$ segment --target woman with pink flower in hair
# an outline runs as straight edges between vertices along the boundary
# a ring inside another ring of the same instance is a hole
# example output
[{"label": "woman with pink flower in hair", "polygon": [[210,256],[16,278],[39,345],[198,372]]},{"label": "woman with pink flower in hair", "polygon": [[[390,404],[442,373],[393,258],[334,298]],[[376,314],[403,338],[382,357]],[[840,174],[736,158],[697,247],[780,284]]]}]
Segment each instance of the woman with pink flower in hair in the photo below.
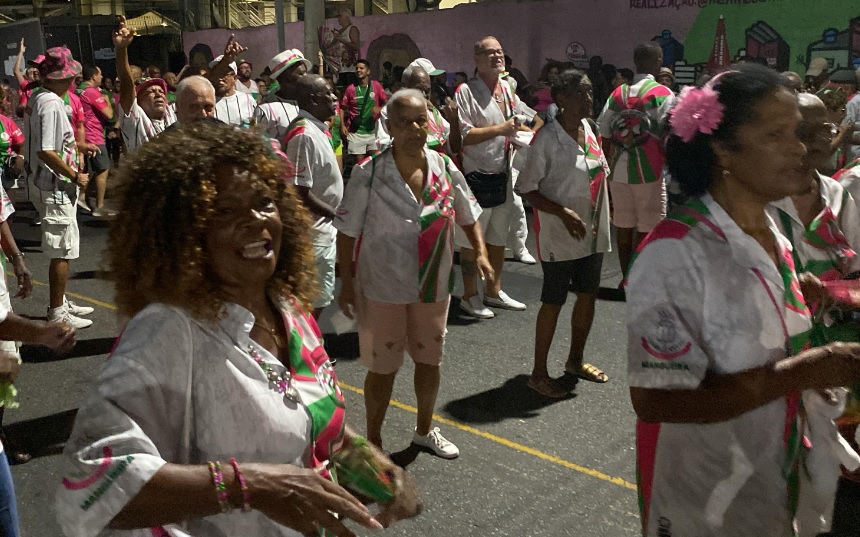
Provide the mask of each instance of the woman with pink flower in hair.
[{"label": "woman with pink flower in hair", "polygon": [[[809,188],[809,177],[803,173],[804,145],[796,134],[801,118],[796,99],[782,75],[759,65],[745,65],[716,77],[702,88],[685,88],[669,118],[670,133],[666,151],[668,170],[692,200],[666,217],[639,247],[630,271],[627,293],[628,373],[632,403],[637,415],[637,473],[643,528],[646,537],[669,535],[707,537],[758,535],[781,537],[816,534],[800,522],[831,516],[827,506],[808,501],[818,483],[822,459],[838,471],[838,463],[827,457],[827,442],[804,442],[804,437],[834,428],[830,420],[823,424],[812,416],[809,405],[828,404],[814,391],[851,384],[860,378],[860,344],[837,343],[809,349],[812,320],[792,259],[791,247],[766,212],[766,205]],[[814,278],[804,280],[803,292],[820,294],[821,284]]]}]

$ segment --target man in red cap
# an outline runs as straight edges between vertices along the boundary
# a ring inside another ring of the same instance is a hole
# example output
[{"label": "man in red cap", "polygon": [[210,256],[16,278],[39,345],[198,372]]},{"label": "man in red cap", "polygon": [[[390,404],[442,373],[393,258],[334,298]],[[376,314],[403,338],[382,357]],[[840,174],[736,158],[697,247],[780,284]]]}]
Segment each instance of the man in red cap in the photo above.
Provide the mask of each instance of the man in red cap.
[{"label": "man in red cap", "polygon": [[30,170],[33,182],[38,189],[44,209],[42,224],[42,249],[51,259],[49,267],[49,285],[50,303],[47,315],[49,322],[65,322],[78,329],[90,326],[92,321],[78,317],[92,312],[92,308],[80,307],[68,302],[65,295],[70,260],[78,258],[80,239],[75,207],[81,190],[86,188],[89,178],[79,167],[79,155],[74,130],[67,114],[64,100],[75,77],[81,74],[81,65],[73,59],[70,51],[64,47],[56,47],[48,50],[39,68],[43,90],[33,95],[28,104],[29,120],[25,125],[25,136],[28,141]]},{"label": "man in red cap", "polygon": [[128,47],[133,39],[133,34],[126,26],[125,19],[121,17],[119,27],[113,38],[116,51],[116,65],[120,86],[120,129],[128,152],[132,153],[141,145],[154,137],[176,121],[176,116],[167,101],[167,86],[164,80],[157,78],[146,79],[135,85],[128,59]]}]

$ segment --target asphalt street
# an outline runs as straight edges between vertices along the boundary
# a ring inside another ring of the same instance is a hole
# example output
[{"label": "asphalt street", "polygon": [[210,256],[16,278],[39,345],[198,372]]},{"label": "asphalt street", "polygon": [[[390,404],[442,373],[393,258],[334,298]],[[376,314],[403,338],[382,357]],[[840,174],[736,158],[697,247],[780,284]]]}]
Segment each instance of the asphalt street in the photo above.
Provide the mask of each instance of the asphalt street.
[{"label": "asphalt street", "polygon": [[[455,290],[437,412],[441,431],[461,449],[458,460],[448,461],[409,448],[415,420],[412,367],[408,360],[398,377],[384,432],[385,447],[417,477],[426,504],[423,515],[381,533],[390,536],[463,537],[467,536],[630,537],[639,534],[634,467],[634,419],[626,386],[624,303],[600,301],[586,358],[606,371],[611,381],[602,385],[580,382],[570,399],[548,401],[527,388],[525,383],[532,364],[534,323],[539,305],[541,268],[508,261],[502,282],[509,295],[528,304],[526,312],[499,312],[495,319],[479,321],[460,315],[456,305],[460,289]],[[81,258],[72,263],[74,275],[67,288],[71,300],[95,307],[93,327],[80,331],[76,347],[70,355],[59,357],[32,347],[23,348],[24,366],[18,381],[20,408],[6,413],[9,434],[19,439],[37,456],[30,462],[13,468],[23,535],[30,537],[61,537],[54,515],[54,492],[61,479],[61,451],[72,425],[76,411],[92,388],[92,382],[122,325],[112,306],[112,284],[100,278],[101,254],[107,238],[107,224],[81,216]],[[364,428],[363,385],[364,371],[357,361],[357,338],[354,333],[335,337],[329,320],[333,306],[321,320],[331,354],[338,359],[337,372],[347,397],[349,422],[361,432]],[[16,313],[44,318],[47,304],[47,260],[41,252],[39,228],[31,225],[33,213],[22,209],[15,217],[13,231],[37,283],[32,297],[12,302]],[[550,360],[551,374],[561,375],[568,349],[570,301],[562,313]],[[604,264],[604,285],[614,287],[621,278],[616,257],[609,255]]]}]

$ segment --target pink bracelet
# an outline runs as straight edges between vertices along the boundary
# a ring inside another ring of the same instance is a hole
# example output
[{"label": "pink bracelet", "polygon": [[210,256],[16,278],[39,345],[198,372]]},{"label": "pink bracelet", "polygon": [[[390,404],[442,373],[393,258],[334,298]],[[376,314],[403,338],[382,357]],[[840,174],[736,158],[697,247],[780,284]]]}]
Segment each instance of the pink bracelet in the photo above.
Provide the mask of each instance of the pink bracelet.
[{"label": "pink bracelet", "polygon": [[222,512],[227,512],[231,510],[231,506],[229,500],[229,494],[227,490],[227,486],[224,481],[221,464],[219,461],[209,461],[208,465],[213,484],[215,488],[219,504]]},{"label": "pink bracelet", "polygon": [[250,499],[250,492],[244,477],[241,471],[238,463],[235,458],[231,457],[230,459],[230,463],[233,467],[236,481],[239,483],[242,495],[243,502],[242,509],[243,512],[247,512],[251,510]]}]

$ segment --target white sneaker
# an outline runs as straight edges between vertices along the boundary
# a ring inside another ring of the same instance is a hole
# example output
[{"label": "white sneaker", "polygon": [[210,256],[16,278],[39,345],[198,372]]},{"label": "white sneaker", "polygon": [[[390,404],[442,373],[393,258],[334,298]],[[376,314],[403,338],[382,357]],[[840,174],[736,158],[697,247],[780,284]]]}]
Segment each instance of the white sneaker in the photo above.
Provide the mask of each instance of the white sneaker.
[{"label": "white sneaker", "polygon": [[118,211],[108,208],[104,207],[99,209],[99,208],[95,209],[91,212],[91,216],[98,218],[111,218],[117,216]]},{"label": "white sneaker", "polygon": [[63,307],[59,307],[61,308],[49,309],[47,317],[49,323],[65,323],[70,325],[76,329],[81,329],[86,328],[92,325],[93,321],[74,316],[67,310]]},{"label": "white sneaker", "polygon": [[90,314],[95,310],[92,307],[80,306],[64,297],[64,306],[67,311],[71,314],[75,316],[81,316]]},{"label": "white sneaker", "polygon": [[431,429],[427,436],[420,436],[415,433],[413,437],[412,443],[418,446],[426,448],[432,451],[439,457],[446,459],[453,459],[459,457],[459,449],[442,435],[438,427]]},{"label": "white sneaker", "polygon": [[536,264],[536,259],[532,256],[528,250],[525,248],[518,253],[514,255],[515,260],[525,264],[532,265]]},{"label": "white sneaker", "polygon": [[518,311],[526,310],[526,305],[509,297],[503,290],[500,290],[498,298],[487,296],[485,296],[483,303],[487,306],[497,308]]},{"label": "white sneaker", "polygon": [[467,300],[461,300],[460,307],[467,315],[481,319],[488,319],[492,318],[496,315],[484,305],[479,295],[475,295]]}]

